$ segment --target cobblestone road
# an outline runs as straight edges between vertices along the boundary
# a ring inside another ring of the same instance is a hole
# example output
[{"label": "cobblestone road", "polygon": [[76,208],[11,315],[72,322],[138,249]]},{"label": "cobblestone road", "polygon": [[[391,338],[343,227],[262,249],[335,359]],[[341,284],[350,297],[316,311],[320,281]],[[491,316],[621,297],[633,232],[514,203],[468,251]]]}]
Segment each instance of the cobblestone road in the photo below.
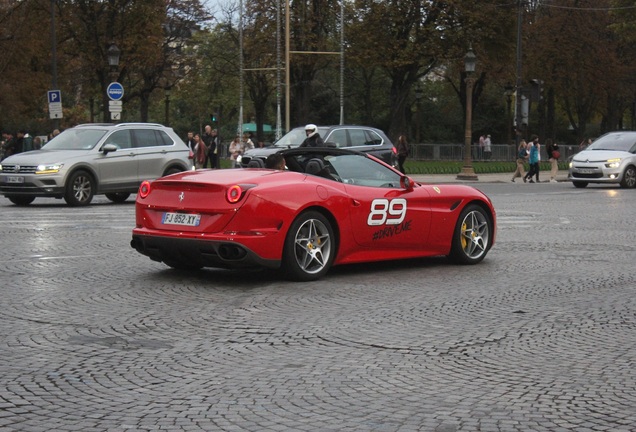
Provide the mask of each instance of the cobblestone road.
[{"label": "cobblestone road", "polygon": [[273,273],[206,270],[190,273],[173,271],[136,253],[129,246],[134,204],[115,205],[99,198],[89,208],[73,209],[56,200],[39,200],[22,210],[0,199],[0,295],[0,431],[632,431],[636,430],[636,286],[633,267],[636,260],[636,192],[602,187],[576,190],[569,184],[538,184],[534,189],[515,184],[479,184],[494,199],[499,218],[498,242],[481,266],[457,267],[440,258],[334,268],[323,281],[302,284],[280,281]]}]

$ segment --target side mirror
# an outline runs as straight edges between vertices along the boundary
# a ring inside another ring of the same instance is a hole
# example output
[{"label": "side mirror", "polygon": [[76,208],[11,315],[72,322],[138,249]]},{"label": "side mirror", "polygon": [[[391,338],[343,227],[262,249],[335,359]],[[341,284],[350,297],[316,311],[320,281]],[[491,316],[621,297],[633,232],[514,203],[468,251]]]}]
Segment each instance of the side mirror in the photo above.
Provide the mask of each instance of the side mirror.
[{"label": "side mirror", "polygon": [[408,191],[412,191],[414,187],[414,182],[407,176],[403,175],[400,179],[400,184],[402,188]]},{"label": "side mirror", "polygon": [[108,143],[110,144],[106,144],[102,147],[102,151],[104,154],[108,154],[106,153],[117,151],[118,147],[114,144],[112,144]]}]

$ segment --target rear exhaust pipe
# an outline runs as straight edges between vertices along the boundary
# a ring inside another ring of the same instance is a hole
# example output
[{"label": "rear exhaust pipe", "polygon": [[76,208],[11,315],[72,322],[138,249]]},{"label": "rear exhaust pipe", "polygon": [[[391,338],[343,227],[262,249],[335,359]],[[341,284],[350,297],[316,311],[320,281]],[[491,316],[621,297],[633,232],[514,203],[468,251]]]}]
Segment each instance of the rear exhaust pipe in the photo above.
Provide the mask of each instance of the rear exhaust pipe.
[{"label": "rear exhaust pipe", "polygon": [[134,249],[139,252],[142,252],[143,248],[142,243],[137,237],[133,237],[130,243],[130,246]]},{"label": "rear exhaust pipe", "polygon": [[235,261],[242,260],[248,253],[241,247],[235,244],[224,244],[219,247],[218,253],[220,257],[224,260],[229,261]]}]

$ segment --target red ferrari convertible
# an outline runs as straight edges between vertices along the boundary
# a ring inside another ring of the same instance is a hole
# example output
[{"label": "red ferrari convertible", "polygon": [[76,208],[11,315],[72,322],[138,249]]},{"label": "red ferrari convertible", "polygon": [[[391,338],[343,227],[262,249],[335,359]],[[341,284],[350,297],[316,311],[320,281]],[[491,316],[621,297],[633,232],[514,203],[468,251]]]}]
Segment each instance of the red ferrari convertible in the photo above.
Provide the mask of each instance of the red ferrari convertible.
[{"label": "red ferrari convertible", "polygon": [[475,188],[462,185],[432,185],[417,183],[374,157],[362,153],[330,148],[301,148],[281,151],[285,161],[285,169],[269,169],[257,166],[264,161],[252,160],[253,168],[191,171],[143,182],[136,197],[136,226],[133,231],[131,246],[142,254],[176,269],[268,267],[281,270],[288,279],[303,281],[317,280],[334,265],[443,255],[460,264],[474,264],[483,260],[495,241],[496,215],[490,199]]}]

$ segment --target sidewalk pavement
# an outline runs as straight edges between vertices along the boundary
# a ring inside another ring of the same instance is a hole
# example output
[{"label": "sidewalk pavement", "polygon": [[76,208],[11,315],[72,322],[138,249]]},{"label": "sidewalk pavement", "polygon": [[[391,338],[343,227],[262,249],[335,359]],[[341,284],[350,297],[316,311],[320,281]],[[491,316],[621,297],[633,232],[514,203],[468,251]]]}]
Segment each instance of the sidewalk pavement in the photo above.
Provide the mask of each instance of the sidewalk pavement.
[{"label": "sidewalk pavement", "polygon": [[[508,172],[504,173],[477,174],[478,181],[457,180],[457,174],[406,174],[416,181],[426,183],[455,183],[473,185],[481,183],[511,183],[512,176],[512,172]],[[559,170],[556,178],[557,182],[563,182],[567,181],[568,171],[566,170]],[[549,183],[550,177],[549,171],[541,171],[539,176],[542,183]],[[524,184],[522,178],[516,177],[515,182],[519,184]]]}]

